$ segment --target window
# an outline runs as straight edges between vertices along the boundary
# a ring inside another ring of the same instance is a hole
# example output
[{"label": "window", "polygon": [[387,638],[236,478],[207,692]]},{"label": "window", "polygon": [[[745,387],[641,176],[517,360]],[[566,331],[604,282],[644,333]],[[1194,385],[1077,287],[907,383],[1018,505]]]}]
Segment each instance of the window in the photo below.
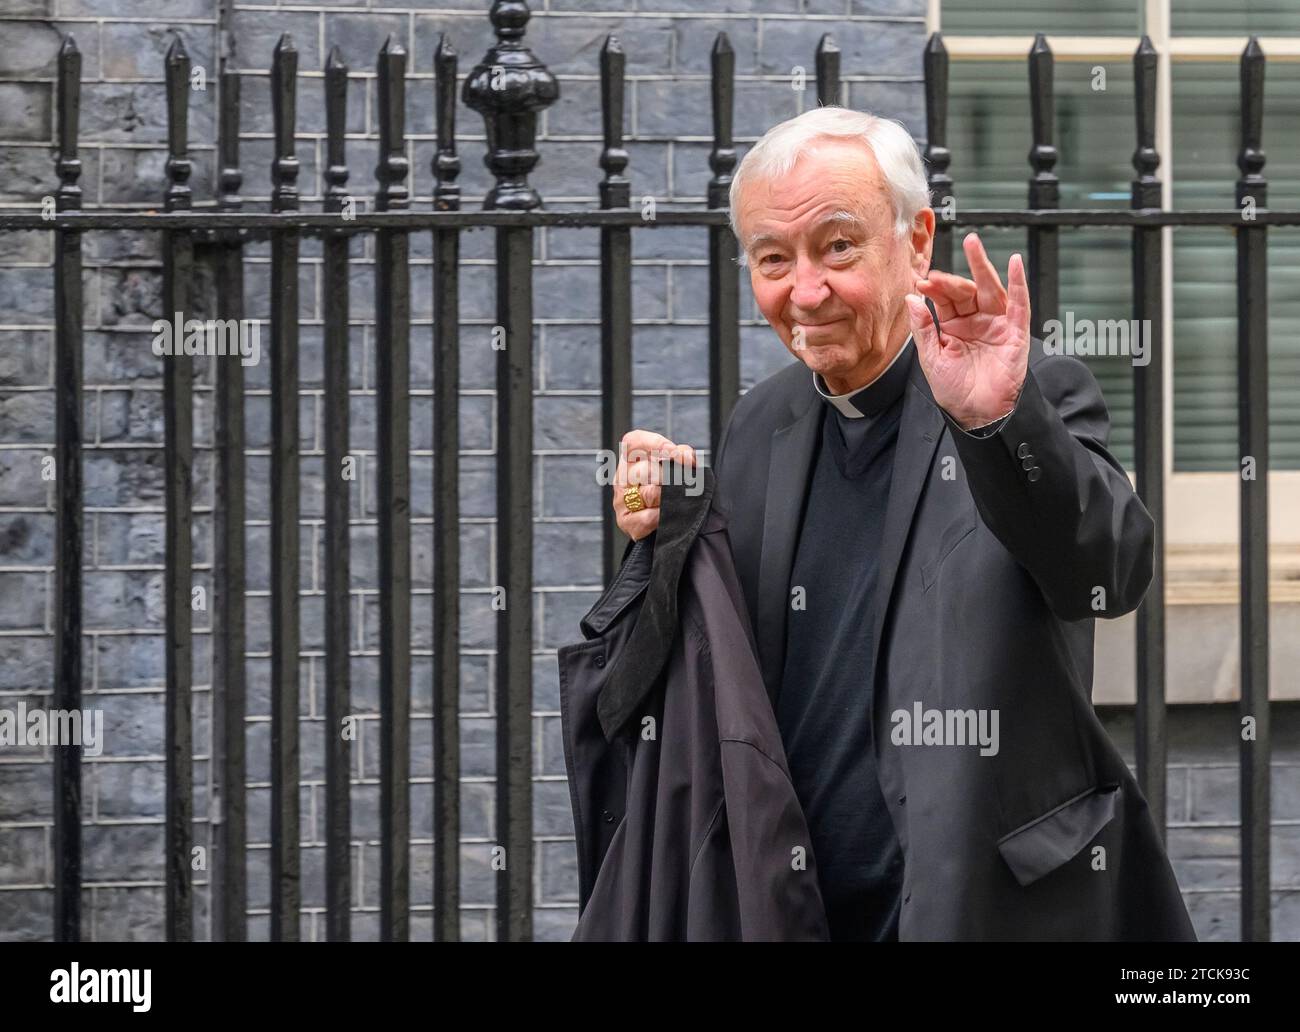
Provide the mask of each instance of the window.
[{"label": "window", "polygon": [[[1035,32],[1045,31],[1054,50],[1057,166],[1063,206],[1128,208],[1134,143],[1132,56],[1142,31],[1151,35],[1169,69],[1167,118],[1161,117],[1157,140],[1167,201],[1173,207],[1228,207],[1233,205],[1239,130],[1239,58],[1248,33],[1259,34],[1267,58],[1264,139],[1270,205],[1300,206],[1300,5],[1291,0],[1239,0],[1229,8],[1219,0],[1101,0],[1063,10],[1054,0],[940,0],[936,5],[950,57],[950,168],[959,207],[1019,207],[1027,203],[1030,133],[1027,53]],[[1235,239],[1229,230],[1187,228],[1166,233],[1166,265],[1173,269],[1166,288],[1166,346],[1171,348],[1172,388],[1166,407],[1172,424],[1171,473],[1231,472],[1237,468]],[[1300,232],[1283,228],[1269,233],[1270,389],[1270,454],[1273,471],[1300,470]],[[1061,312],[1094,319],[1131,317],[1130,233],[1126,230],[1061,230]],[[1121,461],[1132,464],[1132,367],[1125,359],[1090,359],[1112,414],[1114,452]],[[991,254],[1003,270],[1010,252],[1025,246],[1024,232],[985,231]]]}]

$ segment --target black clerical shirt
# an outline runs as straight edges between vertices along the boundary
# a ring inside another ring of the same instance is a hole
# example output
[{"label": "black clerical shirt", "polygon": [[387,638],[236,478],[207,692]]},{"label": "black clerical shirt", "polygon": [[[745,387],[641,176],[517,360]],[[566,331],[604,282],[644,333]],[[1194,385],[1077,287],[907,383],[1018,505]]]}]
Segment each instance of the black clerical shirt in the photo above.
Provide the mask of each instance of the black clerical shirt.
[{"label": "black clerical shirt", "polygon": [[889,367],[867,386],[843,396],[829,396],[819,376],[813,381],[827,403],[791,576],[785,666],[775,709],[795,787],[808,823],[832,940],[896,940],[903,871],[902,852],[878,783],[871,737],[874,648],[872,633],[879,553],[903,397],[915,352],[910,337]]}]

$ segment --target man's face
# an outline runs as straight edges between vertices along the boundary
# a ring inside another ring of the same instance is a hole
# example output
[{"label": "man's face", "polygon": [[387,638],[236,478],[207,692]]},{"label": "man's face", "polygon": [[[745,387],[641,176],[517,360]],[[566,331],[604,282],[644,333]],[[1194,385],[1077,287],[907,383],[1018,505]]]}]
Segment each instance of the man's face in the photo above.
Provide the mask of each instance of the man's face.
[{"label": "man's face", "polygon": [[894,233],[894,213],[884,180],[870,149],[856,141],[827,138],[816,143],[817,150],[802,157],[787,176],[754,181],[742,189],[736,219],[750,267],[752,288],[760,309],[792,354],[822,376],[833,393],[843,393],[867,382],[883,368],[907,336],[907,312],[902,298],[928,270],[934,222],[933,211],[923,208],[909,234],[899,238]]}]

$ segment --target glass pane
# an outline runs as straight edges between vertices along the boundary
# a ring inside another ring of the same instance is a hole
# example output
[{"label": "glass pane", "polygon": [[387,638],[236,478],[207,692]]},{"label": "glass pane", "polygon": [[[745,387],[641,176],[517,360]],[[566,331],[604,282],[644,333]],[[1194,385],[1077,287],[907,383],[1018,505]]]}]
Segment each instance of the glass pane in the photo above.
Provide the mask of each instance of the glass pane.
[{"label": "glass pane", "polygon": [[[1235,236],[1229,229],[1185,229],[1174,231],[1174,466],[1179,471],[1224,471],[1238,468],[1237,415]],[[1173,193],[1175,207],[1228,207],[1233,204],[1239,142],[1239,65],[1235,62],[1190,62],[1173,66]],[[1268,263],[1270,454],[1274,469],[1300,469],[1300,229],[1285,228],[1270,230]],[[1269,205],[1280,208],[1300,205],[1300,64],[1273,61],[1266,70],[1264,141]]]},{"label": "glass pane", "polygon": [[[1031,136],[1027,60],[1010,61],[954,61],[951,66],[950,146],[957,207],[962,208],[1022,208],[1027,204]],[[1131,61],[1055,63],[1058,161],[1055,169],[1061,181],[1061,206],[1126,209],[1130,202],[1135,125]],[[1120,229],[1063,229],[1060,233],[1060,319],[1127,320],[1132,317],[1130,233]],[[1132,464],[1132,361],[1122,357],[1090,357],[1084,360],[1100,382],[1112,420],[1111,448],[1122,463]],[[980,230],[993,261],[1003,275],[1011,252],[1028,253],[1025,230]],[[958,273],[968,274],[959,246],[954,249]]]},{"label": "glass pane", "polygon": [[1039,32],[1064,35],[1140,35],[1142,0],[1094,0],[1062,3],[1058,0],[941,0],[941,28],[946,35],[1032,35]]},{"label": "glass pane", "polygon": [[1293,0],[1233,0],[1232,4],[1220,0],[1171,0],[1172,31],[1176,35],[1199,35],[1240,36],[1252,34],[1265,35],[1283,35],[1300,33],[1300,4]]}]

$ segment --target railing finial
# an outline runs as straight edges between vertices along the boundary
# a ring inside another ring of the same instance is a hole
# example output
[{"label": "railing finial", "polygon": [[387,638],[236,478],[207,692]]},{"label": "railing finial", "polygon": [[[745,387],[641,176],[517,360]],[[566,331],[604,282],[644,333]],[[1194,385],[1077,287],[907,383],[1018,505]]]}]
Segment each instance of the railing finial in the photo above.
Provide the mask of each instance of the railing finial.
[{"label": "railing finial", "polygon": [[182,37],[177,34],[168,49],[165,59],[166,97],[168,121],[168,155],[166,170],[169,182],[164,196],[164,210],[169,211],[188,210],[191,206],[191,191],[188,182],[193,166],[187,155],[188,102],[191,62]]},{"label": "railing finial", "polygon": [[81,172],[81,163],[78,157],[78,143],[80,100],[81,54],[72,35],[67,35],[61,45],[58,57],[57,115],[58,121],[58,151],[56,157],[56,172],[60,182],[56,195],[56,211],[78,210],[81,206],[82,191],[78,183]]},{"label": "railing finial", "polygon": [[1236,201],[1239,208],[1248,196],[1259,208],[1266,204],[1267,181],[1262,174],[1266,158],[1262,145],[1265,64],[1265,56],[1257,37],[1252,35],[1243,51],[1240,62],[1241,143],[1237,163],[1242,175],[1236,183]]},{"label": "railing finial", "polygon": [[815,60],[818,102],[820,106],[832,106],[841,104],[841,52],[831,33],[825,33],[821,38],[817,47]]},{"label": "railing finial", "polygon": [[600,185],[601,208],[627,207],[630,202],[630,182],[623,173],[629,163],[629,154],[624,144],[624,124],[625,54],[618,39],[613,35],[608,35],[601,50],[600,59],[603,147],[599,162],[606,175]]},{"label": "railing finial", "polygon": [[458,65],[458,56],[445,33],[440,36],[435,55],[435,109],[437,113],[437,146],[432,168],[436,183],[434,191],[434,209],[438,211],[458,211],[460,204],[460,189],[455,181],[461,170],[461,163],[456,151],[455,133],[456,93],[455,89]]},{"label": "railing finial", "polygon": [[244,179],[239,166],[239,151],[241,76],[237,70],[223,65],[220,76],[219,140],[218,208],[223,211],[238,211],[243,205],[238,193]]},{"label": "railing finial", "polygon": [[1059,203],[1059,179],[1052,170],[1059,156],[1054,145],[1054,71],[1053,54],[1044,34],[1038,33],[1029,54],[1032,134],[1033,143],[1029,156],[1033,174],[1030,190],[1030,208],[1056,208]]},{"label": "railing finial", "polygon": [[275,157],[272,164],[272,210],[277,211],[297,210],[299,203],[297,184],[299,165],[296,155],[296,80],[298,64],[298,53],[290,33],[281,34],[273,53],[271,83],[275,146]]},{"label": "railing finial", "polygon": [[375,171],[379,184],[376,196],[376,210],[382,212],[403,210],[409,207],[409,193],[405,182],[410,168],[406,155],[405,122],[405,99],[406,49],[390,34],[380,51],[377,68],[379,133],[379,161]]},{"label": "railing finial", "polygon": [[327,162],[324,174],[327,185],[324,200],[324,211],[341,212],[347,195],[346,184],[349,177],[345,148],[348,69],[339,47],[334,45],[328,55],[325,68],[325,96],[327,131]]},{"label": "railing finial", "polygon": [[484,117],[489,148],[484,160],[497,181],[484,200],[484,209],[530,210],[541,206],[541,197],[526,179],[540,158],[535,148],[538,112],[554,103],[559,97],[559,83],[542,62],[534,56],[522,40],[530,12],[524,0],[495,0],[490,15],[498,39],[466,79],[463,89],[464,103]]},{"label": "railing finial", "polygon": [[1144,34],[1133,59],[1135,94],[1137,144],[1132,161],[1137,174],[1132,184],[1132,204],[1135,209],[1161,207],[1161,184],[1155,173],[1160,163],[1160,157],[1155,147],[1158,53],[1149,37]]},{"label": "railing finial", "polygon": [[709,165],[714,174],[708,185],[708,203],[711,208],[725,208],[729,206],[729,196],[733,170],[737,160],[733,136],[735,55],[725,32],[719,32],[711,52],[711,88],[713,127],[713,146],[709,158]]}]

